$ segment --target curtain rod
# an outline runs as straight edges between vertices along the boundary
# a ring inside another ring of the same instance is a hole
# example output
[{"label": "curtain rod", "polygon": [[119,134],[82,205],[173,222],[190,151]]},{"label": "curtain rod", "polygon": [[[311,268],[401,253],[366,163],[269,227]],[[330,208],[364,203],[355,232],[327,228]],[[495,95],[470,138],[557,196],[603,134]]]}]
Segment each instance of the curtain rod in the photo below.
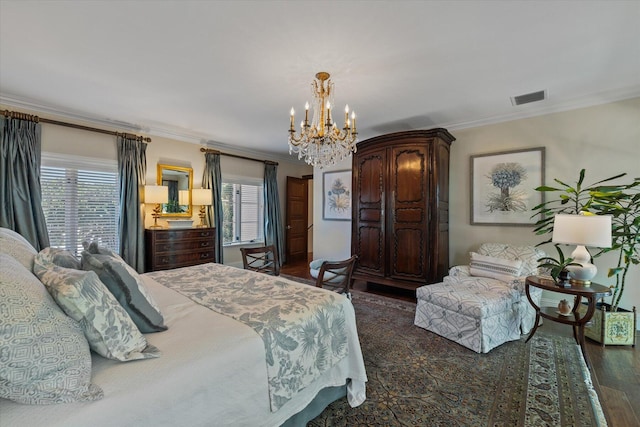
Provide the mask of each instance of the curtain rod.
[{"label": "curtain rod", "polygon": [[33,115],[5,110],[2,114],[6,117],[30,121],[58,125],[83,130],[99,133],[117,136],[121,136],[128,139],[133,139],[140,142],[150,143],[152,140],[148,137],[139,136],[134,134],[114,131],[109,131],[102,129],[60,121],[38,117],[37,115]]},{"label": "curtain rod", "polygon": [[242,159],[246,160],[259,162],[272,165],[278,165],[278,162],[276,162],[268,160],[264,160],[256,159],[239,155],[232,154],[220,152],[219,150],[211,149],[202,147],[201,146],[200,151],[206,153],[218,154],[231,157]]}]

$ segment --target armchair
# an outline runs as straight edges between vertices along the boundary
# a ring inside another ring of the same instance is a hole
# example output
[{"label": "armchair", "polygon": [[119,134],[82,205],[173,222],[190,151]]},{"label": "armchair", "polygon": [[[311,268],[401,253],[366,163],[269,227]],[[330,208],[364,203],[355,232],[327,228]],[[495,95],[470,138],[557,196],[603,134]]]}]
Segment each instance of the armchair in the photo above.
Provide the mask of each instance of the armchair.
[{"label": "armchair", "polygon": [[[505,342],[519,339],[521,334],[529,333],[535,321],[535,311],[526,298],[524,281],[526,276],[538,274],[538,259],[547,255],[541,250],[532,246],[520,246],[498,243],[483,243],[476,253],[471,252],[471,261],[469,265],[452,267],[441,283],[422,286],[416,290],[417,304],[414,324],[445,337],[479,353],[485,353]],[[541,297],[541,290],[532,290],[532,298],[538,303]]]}]

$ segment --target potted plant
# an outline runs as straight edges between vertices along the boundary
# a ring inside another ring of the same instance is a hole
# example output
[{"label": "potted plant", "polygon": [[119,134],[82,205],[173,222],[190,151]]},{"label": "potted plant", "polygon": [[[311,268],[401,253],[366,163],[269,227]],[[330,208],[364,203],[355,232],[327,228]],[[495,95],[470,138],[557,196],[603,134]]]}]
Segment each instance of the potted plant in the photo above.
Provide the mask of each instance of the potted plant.
[{"label": "potted plant", "polygon": [[569,276],[569,272],[566,268],[567,266],[576,265],[581,265],[573,262],[573,257],[565,258],[563,253],[559,246],[555,244],[555,247],[558,253],[558,259],[551,257],[545,257],[538,259],[539,264],[538,265],[539,268],[548,269],[549,273],[556,283],[560,285],[564,284],[568,284]]},{"label": "potted plant", "polygon": [[[623,173],[583,187],[586,170],[582,169],[575,185],[569,185],[559,180],[553,179],[560,187],[541,186],[535,189],[548,194],[557,193],[558,197],[549,200],[533,208],[537,215],[542,214],[535,227],[534,231],[538,236],[552,232],[554,215],[559,213],[574,214],[582,213],[612,216],[612,248],[602,249],[591,257],[597,257],[606,252],[617,252],[617,266],[608,269],[608,277],[615,276],[616,284],[611,286],[613,292],[611,304],[601,304],[602,310],[597,312],[593,319],[593,327],[586,330],[586,335],[604,344],[635,344],[636,315],[634,306],[632,312],[618,307],[624,290],[628,271],[632,266],[640,264],[640,178],[635,178],[631,183],[621,184],[611,184],[611,182],[627,175]],[[549,242],[550,238],[541,244]]]}]

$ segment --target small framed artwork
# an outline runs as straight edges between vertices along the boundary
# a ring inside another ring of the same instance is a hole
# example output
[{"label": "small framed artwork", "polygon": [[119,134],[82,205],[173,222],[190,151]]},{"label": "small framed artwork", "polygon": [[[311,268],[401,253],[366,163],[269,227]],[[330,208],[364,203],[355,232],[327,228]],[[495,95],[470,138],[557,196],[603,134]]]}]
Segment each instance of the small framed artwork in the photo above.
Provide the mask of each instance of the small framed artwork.
[{"label": "small framed artwork", "polygon": [[544,193],[534,189],[544,184],[545,147],[539,147],[533,148],[476,155],[471,155],[471,199],[470,203],[471,211],[470,216],[472,225],[495,225],[530,226],[536,223],[539,218],[533,216],[532,208],[544,202]]},{"label": "small framed artwork", "polygon": [[344,170],[340,171],[323,172],[323,219],[327,220],[350,221],[352,212],[351,205],[351,188],[352,184],[351,180],[352,174],[351,170]]}]

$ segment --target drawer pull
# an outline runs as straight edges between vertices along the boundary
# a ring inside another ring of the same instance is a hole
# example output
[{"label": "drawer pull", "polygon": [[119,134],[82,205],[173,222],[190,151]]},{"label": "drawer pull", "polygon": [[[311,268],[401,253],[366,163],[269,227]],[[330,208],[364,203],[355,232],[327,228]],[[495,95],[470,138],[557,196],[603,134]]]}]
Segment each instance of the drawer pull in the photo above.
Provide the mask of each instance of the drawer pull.
[{"label": "drawer pull", "polygon": [[209,257],[209,253],[202,253],[200,256],[201,259],[204,259]]},{"label": "drawer pull", "polygon": [[201,242],[201,245],[199,246],[203,247],[207,247],[209,246],[209,242]]}]

